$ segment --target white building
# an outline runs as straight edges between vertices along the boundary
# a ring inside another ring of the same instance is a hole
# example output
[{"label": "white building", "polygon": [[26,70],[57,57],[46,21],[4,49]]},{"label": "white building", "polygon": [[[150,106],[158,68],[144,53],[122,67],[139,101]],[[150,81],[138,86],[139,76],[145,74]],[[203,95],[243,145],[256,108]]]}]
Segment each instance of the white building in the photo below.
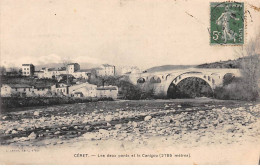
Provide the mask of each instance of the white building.
[{"label": "white building", "polygon": [[67,84],[59,83],[60,84],[56,84],[52,86],[51,87],[51,92],[56,95],[61,96],[67,96],[69,92],[68,93],[69,88],[68,90],[69,86]]},{"label": "white building", "polygon": [[[1,88],[1,97],[8,97],[15,96],[26,97],[43,96],[48,96],[49,93],[50,94],[50,87],[46,86],[32,86],[24,84],[3,84]],[[49,95],[50,96],[52,95]]]},{"label": "white building", "polygon": [[80,65],[77,63],[71,63],[67,65],[67,72],[68,74],[72,74],[77,71],[80,70]]},{"label": "white building", "polygon": [[52,95],[51,91],[51,87],[49,86],[34,86],[34,88],[32,92],[36,95],[34,96],[40,96],[41,97],[42,96],[47,97],[51,97]]},{"label": "white building", "polygon": [[64,67],[59,69],[51,68],[41,68],[43,69],[39,71],[35,71],[35,72],[34,76],[40,79],[45,78],[50,78],[61,79],[59,78],[63,75],[67,75],[68,74],[74,76],[76,78],[81,78],[88,79],[88,75],[89,71],[80,70],[80,65],[77,63],[71,63],[67,65],[67,69]]},{"label": "white building", "polygon": [[105,98],[103,97],[117,99],[118,93],[118,88],[117,86],[113,86],[109,85],[111,86],[106,86],[98,87],[97,90],[97,97],[100,98]]},{"label": "white building", "polygon": [[83,83],[79,84],[73,85],[69,87],[69,95],[73,97],[96,97],[97,95],[97,89],[96,91],[97,87],[97,86],[92,84],[87,83]]},{"label": "white building", "polygon": [[90,70],[79,70],[77,71],[72,73],[72,74],[77,80],[79,78],[88,79],[91,74]]},{"label": "white building", "polygon": [[67,73],[66,70],[61,69],[49,68],[42,68],[42,69],[41,71],[37,71],[36,73],[40,79],[43,78],[58,78],[56,77],[62,74],[66,74]]},{"label": "white building", "polygon": [[107,64],[103,64],[101,67],[96,69],[97,76],[115,76],[115,66]]},{"label": "white building", "polygon": [[25,76],[33,76],[35,70],[35,66],[32,64],[22,64],[22,75]]}]

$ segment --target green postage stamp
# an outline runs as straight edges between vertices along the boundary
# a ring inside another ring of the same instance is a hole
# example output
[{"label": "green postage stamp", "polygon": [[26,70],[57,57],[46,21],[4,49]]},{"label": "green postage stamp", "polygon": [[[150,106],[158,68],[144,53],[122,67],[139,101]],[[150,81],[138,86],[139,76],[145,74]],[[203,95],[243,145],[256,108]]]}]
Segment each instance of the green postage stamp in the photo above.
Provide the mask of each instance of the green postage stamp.
[{"label": "green postage stamp", "polygon": [[210,34],[210,44],[215,45],[240,45],[244,44],[244,3],[242,2],[211,2],[210,5],[210,29],[211,27]]}]

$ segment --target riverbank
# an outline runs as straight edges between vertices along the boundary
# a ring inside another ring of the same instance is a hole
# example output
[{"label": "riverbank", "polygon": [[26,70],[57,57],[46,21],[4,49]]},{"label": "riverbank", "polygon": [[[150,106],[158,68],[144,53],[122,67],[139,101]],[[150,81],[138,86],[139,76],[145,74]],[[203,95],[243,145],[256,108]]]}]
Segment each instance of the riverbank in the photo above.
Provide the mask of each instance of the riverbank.
[{"label": "riverbank", "polygon": [[48,106],[64,104],[87,103],[86,102],[108,101],[113,101],[113,99],[111,98],[82,98],[62,97],[27,97],[23,98],[19,97],[2,97],[0,98],[1,106],[1,111],[9,111],[15,108],[27,107],[44,106]]}]

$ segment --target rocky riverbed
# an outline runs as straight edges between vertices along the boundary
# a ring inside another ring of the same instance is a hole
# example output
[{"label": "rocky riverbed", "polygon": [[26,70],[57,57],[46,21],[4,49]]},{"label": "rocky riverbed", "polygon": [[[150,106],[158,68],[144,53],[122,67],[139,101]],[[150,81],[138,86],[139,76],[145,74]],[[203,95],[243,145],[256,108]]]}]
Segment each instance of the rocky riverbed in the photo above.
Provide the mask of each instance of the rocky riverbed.
[{"label": "rocky riverbed", "polygon": [[150,144],[153,138],[159,138],[162,143],[178,145],[184,145],[188,147],[195,147],[200,145],[223,144],[238,144],[246,142],[258,143],[260,136],[260,104],[234,101],[222,101],[207,99],[196,99],[186,100],[163,100],[131,101],[96,102],[54,106],[28,109],[23,109],[1,113],[0,141],[2,146],[33,146],[37,147],[67,144],[72,144],[78,142],[96,142],[113,140],[123,142],[133,143],[135,147],[146,146]]}]

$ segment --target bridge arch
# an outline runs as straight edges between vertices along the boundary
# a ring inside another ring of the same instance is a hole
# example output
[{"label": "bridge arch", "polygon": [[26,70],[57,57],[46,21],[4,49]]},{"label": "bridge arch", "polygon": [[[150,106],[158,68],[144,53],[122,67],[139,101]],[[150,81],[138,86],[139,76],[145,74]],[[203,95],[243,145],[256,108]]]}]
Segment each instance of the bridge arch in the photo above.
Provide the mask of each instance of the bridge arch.
[{"label": "bridge arch", "polygon": [[214,90],[216,81],[215,80],[211,75],[202,73],[203,72],[187,72],[177,75],[172,76],[170,75],[168,76],[166,84],[164,88],[164,92],[166,96],[168,91],[168,90],[170,86],[172,83],[176,86],[182,81],[185,79],[192,77],[201,79],[207,83],[210,87],[212,91]]},{"label": "bridge arch", "polygon": [[138,84],[141,84],[145,82],[146,81],[145,78],[139,78],[137,81]]},{"label": "bridge arch", "polygon": [[150,78],[150,83],[161,83],[161,81],[162,81],[160,77],[156,76],[152,76],[154,77]]}]

